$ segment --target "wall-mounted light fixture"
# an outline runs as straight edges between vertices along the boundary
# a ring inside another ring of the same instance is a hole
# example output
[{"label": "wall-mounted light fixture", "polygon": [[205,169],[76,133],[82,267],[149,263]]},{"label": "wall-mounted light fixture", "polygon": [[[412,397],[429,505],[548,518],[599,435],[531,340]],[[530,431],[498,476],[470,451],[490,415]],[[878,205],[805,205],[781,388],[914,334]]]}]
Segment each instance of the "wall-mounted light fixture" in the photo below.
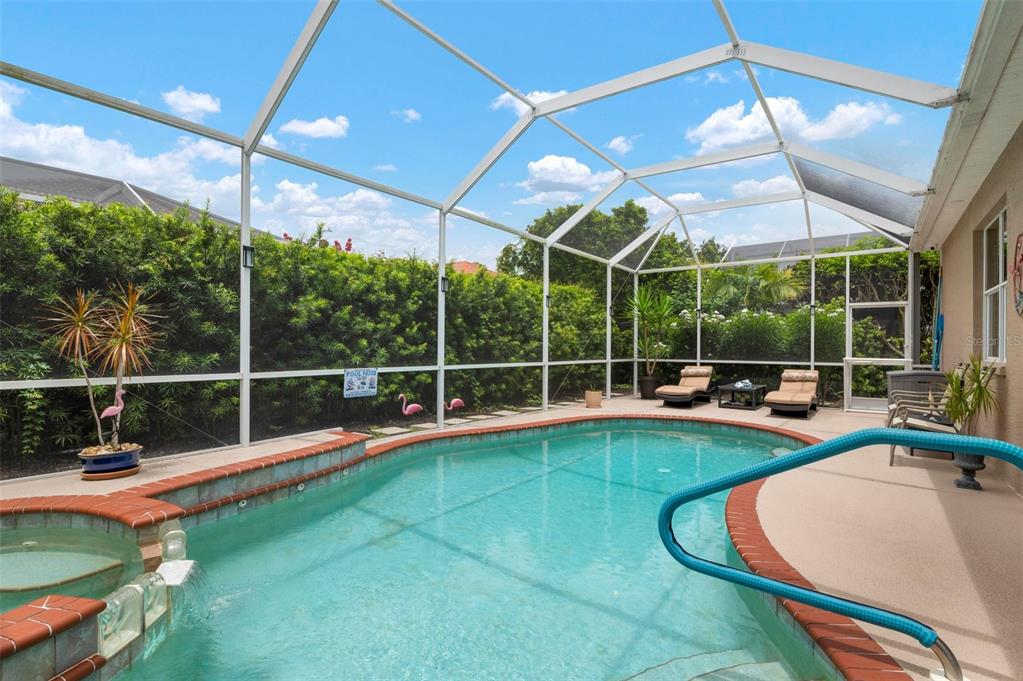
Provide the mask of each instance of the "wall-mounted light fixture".
[{"label": "wall-mounted light fixture", "polygon": [[250,269],[254,267],[255,259],[255,247],[246,245],[242,247],[242,267]]}]

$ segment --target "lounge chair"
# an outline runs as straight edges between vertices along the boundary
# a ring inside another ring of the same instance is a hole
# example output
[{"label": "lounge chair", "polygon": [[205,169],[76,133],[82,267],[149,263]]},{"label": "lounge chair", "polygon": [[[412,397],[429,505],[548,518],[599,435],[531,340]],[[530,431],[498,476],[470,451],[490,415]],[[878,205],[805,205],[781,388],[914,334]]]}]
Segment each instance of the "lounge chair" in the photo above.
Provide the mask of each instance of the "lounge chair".
[{"label": "lounge chair", "polygon": [[801,414],[805,417],[809,417],[810,411],[816,411],[818,404],[817,390],[819,377],[819,372],[815,370],[798,370],[788,369],[783,371],[779,388],[766,394],[764,402],[771,410],[771,414]]},{"label": "lounge chair", "polygon": [[[958,429],[947,413],[947,396],[942,388],[938,390],[918,391],[897,390],[889,393],[889,408],[886,426],[892,428],[902,428],[943,433],[959,433]],[[890,449],[889,466],[894,465],[896,447],[892,445]],[[914,456],[914,449],[909,447],[909,455]]]},{"label": "lounge chair", "polygon": [[710,401],[710,385],[712,374],[712,367],[706,366],[691,366],[683,368],[680,372],[680,382],[676,385],[665,385],[658,388],[655,392],[656,397],[662,399],[665,406],[670,406],[674,405],[691,407],[696,399]]}]

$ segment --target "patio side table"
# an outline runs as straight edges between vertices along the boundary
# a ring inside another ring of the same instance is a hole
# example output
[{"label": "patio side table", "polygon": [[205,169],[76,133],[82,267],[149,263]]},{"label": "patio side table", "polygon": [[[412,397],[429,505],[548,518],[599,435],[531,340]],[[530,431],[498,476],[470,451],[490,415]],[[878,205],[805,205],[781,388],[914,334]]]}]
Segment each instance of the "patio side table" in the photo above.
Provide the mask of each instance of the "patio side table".
[{"label": "patio side table", "polygon": [[[734,384],[726,384],[718,387],[718,407],[725,408],[755,410],[763,406],[766,392],[766,385],[754,384],[748,387],[738,387]],[[725,393],[729,394],[725,400]]]}]

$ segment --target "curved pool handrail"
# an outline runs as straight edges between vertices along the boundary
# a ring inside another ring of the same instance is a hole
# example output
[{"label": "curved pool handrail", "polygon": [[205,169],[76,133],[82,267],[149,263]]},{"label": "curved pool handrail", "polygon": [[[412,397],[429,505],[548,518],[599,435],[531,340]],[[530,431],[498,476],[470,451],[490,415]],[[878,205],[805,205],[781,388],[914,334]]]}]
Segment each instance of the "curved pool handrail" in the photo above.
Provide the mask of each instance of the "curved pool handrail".
[{"label": "curved pool handrail", "polygon": [[884,428],[872,428],[849,433],[740,470],[717,479],[685,488],[669,497],[660,508],[658,526],[661,540],[670,555],[685,567],[706,575],[906,634],[934,652],[941,662],[948,681],[962,681],[962,673],[957,660],[948,647],[931,627],[904,615],[839,597],[768,578],[697,557],[685,550],[677,540],[672,529],[672,519],[676,511],[686,503],[747,483],[810,464],[869,445],[891,445],[993,457],[1010,463],[1023,470],[1023,448],[1001,441],[971,436]]}]

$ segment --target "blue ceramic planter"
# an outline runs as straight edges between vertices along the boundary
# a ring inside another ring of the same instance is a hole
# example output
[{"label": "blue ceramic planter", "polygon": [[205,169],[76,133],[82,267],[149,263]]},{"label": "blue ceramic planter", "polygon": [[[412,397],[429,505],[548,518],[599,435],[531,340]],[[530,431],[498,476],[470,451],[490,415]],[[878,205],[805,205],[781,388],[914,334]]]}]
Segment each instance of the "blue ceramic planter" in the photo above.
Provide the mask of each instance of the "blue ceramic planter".
[{"label": "blue ceramic planter", "polygon": [[82,475],[105,475],[137,469],[142,448],[140,447],[136,449],[85,456],[79,455],[83,465]]}]

